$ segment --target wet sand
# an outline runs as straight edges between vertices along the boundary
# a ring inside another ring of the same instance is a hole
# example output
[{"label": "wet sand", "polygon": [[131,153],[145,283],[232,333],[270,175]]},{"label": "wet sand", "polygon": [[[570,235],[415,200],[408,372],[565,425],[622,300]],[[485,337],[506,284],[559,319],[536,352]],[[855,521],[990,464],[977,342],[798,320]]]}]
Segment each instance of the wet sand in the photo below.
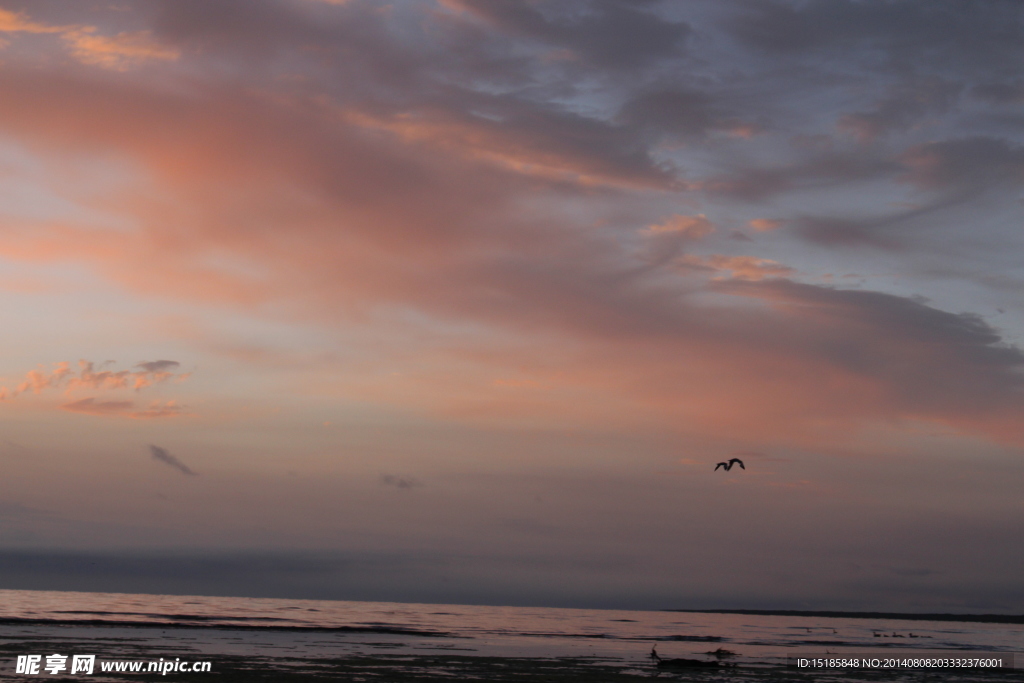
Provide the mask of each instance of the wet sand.
[{"label": "wet sand", "polygon": [[[485,681],[491,683],[635,683],[640,680],[757,683],[867,682],[896,681],[908,683],[957,683],[999,681],[1024,682],[1024,670],[1004,671],[854,671],[838,672],[804,671],[782,666],[747,665],[739,661],[735,667],[683,670],[659,669],[640,651],[632,661],[605,657],[500,657],[444,652],[424,654],[369,652],[311,656],[296,650],[293,655],[234,649],[229,644],[235,634],[240,642],[245,632],[216,629],[220,643],[204,637],[190,646],[152,629],[85,629],[95,637],[83,639],[81,629],[34,627],[30,633],[0,629],[0,681],[27,681],[41,679],[56,681],[144,681],[292,683],[319,681],[399,683],[449,683],[453,681]],[[95,673],[90,676],[16,675],[14,661],[20,653],[86,652],[96,654],[100,661],[170,659],[211,660],[211,673],[170,673],[164,676],[154,673]]]},{"label": "wet sand", "polygon": [[[968,675],[953,673],[913,672],[853,672],[839,673],[801,672],[785,667],[741,667],[717,670],[662,671],[649,664],[641,669],[629,670],[576,658],[550,659],[475,657],[465,656],[382,656],[377,655],[310,662],[253,662],[250,657],[243,661],[220,660],[216,674],[181,674],[168,676],[168,680],[195,682],[209,681],[296,683],[303,681],[332,681],[390,683],[450,683],[454,681],[476,681],[494,683],[635,683],[645,680],[720,683],[808,683],[832,681],[842,683],[898,681],[908,683],[1024,681],[1022,672],[984,672]],[[121,680],[141,677],[125,675]]]}]

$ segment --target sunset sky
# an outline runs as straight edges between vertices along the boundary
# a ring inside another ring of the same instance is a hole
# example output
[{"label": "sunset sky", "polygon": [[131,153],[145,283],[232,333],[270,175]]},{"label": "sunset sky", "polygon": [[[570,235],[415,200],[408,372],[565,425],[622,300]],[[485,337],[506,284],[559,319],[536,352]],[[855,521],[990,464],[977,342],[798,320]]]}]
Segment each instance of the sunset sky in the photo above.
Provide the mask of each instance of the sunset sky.
[{"label": "sunset sky", "polygon": [[[0,460],[0,587],[533,605],[1023,612],[1024,570],[1024,5],[1014,0],[96,0],[0,0]],[[744,459],[746,470],[712,471],[730,456]]]}]

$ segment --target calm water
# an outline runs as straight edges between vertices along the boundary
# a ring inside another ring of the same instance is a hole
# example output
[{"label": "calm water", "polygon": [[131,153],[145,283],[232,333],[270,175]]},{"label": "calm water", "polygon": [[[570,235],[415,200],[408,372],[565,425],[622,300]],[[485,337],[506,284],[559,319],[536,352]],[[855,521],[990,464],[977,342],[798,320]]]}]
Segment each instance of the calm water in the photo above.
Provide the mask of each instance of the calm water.
[{"label": "calm water", "polygon": [[126,655],[155,657],[176,653],[216,660],[218,656],[258,656],[266,658],[337,658],[351,655],[453,653],[475,656],[524,657],[588,657],[632,671],[649,671],[652,644],[663,657],[711,658],[707,653],[721,647],[737,653],[731,660],[743,666],[779,665],[793,654],[822,653],[961,651],[1010,653],[1024,651],[1024,625],[657,612],[384,603],[25,591],[0,591],[0,631],[8,656],[20,646],[31,652],[35,641],[87,654],[91,645],[123,643]]}]

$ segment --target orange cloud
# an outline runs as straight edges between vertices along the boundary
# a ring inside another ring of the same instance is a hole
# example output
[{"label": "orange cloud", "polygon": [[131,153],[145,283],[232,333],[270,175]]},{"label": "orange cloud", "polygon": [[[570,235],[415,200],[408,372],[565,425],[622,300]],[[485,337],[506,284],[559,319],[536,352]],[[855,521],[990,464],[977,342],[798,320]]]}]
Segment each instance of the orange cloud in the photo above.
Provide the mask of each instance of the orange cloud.
[{"label": "orange cloud", "polygon": [[0,9],[0,32],[52,33],[58,33],[67,30],[66,27],[55,26],[51,26],[34,22],[23,13],[16,13],[9,10]]},{"label": "orange cloud", "polygon": [[82,63],[99,66],[115,70],[124,70],[136,63],[149,60],[174,60],[180,58],[180,51],[157,44],[149,31],[125,32],[112,36],[96,35],[94,27],[85,27],[80,29],[65,31],[61,36],[70,46],[72,55]]},{"label": "orange cloud", "polygon": [[675,214],[663,222],[647,227],[644,232],[651,234],[675,234],[682,235],[690,239],[700,239],[714,232],[716,226],[703,214],[691,216]]},{"label": "orange cloud", "polygon": [[730,126],[723,127],[724,132],[732,136],[744,139],[749,139],[762,132],[762,129],[758,126],[750,124],[741,123],[737,123]]},{"label": "orange cloud", "polygon": [[[673,185],[670,176],[649,159],[639,156],[628,157],[613,146],[618,142],[611,127],[604,140],[599,134],[580,139],[577,134],[569,134],[576,120],[566,114],[537,117],[532,127],[520,129],[483,116],[471,116],[435,108],[427,111],[386,117],[354,109],[339,112],[345,120],[360,127],[390,132],[406,143],[426,145],[476,161],[494,165],[518,174],[562,182],[569,181],[589,186],[598,185],[633,188],[667,188]],[[592,149],[602,143],[608,149]]]},{"label": "orange cloud", "polygon": [[129,65],[148,60],[176,60],[180,55],[180,51],[161,45],[154,41],[150,31],[123,32],[112,36],[100,35],[96,26],[81,25],[63,26],[49,25],[33,21],[23,13],[0,9],[0,32],[16,33],[59,34],[69,47],[74,58],[83,63],[115,70],[125,70]]},{"label": "orange cloud", "polygon": [[701,256],[686,254],[679,259],[681,263],[700,268],[708,268],[718,272],[729,272],[728,277],[745,280],[759,280],[769,277],[789,277],[796,273],[795,269],[769,259],[764,259],[748,256],[731,256],[716,254]]},{"label": "orange cloud", "polygon": [[136,419],[150,419],[168,417],[174,417],[190,415],[185,406],[179,404],[173,400],[163,401],[165,402],[156,401],[150,403],[145,409],[130,413],[129,417]]},{"label": "orange cloud", "polygon": [[44,389],[62,387],[68,395],[79,389],[107,390],[124,389],[132,389],[136,391],[174,378],[178,380],[184,379],[188,375],[178,375],[171,371],[179,366],[177,360],[156,360],[148,362],[141,362],[136,367],[142,370],[129,371],[95,370],[93,362],[88,360],[78,360],[79,371],[72,370],[70,362],[66,361],[57,362],[53,367],[53,372],[49,374],[40,370],[32,370],[27,373],[24,381],[19,383],[10,393],[4,386],[0,398],[13,397],[31,390],[34,393],[41,393]]},{"label": "orange cloud", "polygon": [[[867,424],[898,425],[901,420],[930,420],[999,439],[1022,439],[1020,373],[1024,357],[985,324],[902,297],[777,281],[793,270],[767,259],[718,255],[673,257],[653,265],[622,249],[581,206],[593,190],[479,161],[466,146],[508,153],[512,138],[459,126],[449,144],[352,122],[319,102],[194,83],[188,94],[134,83],[11,70],[0,73],[0,126],[57,170],[98,148],[139,168],[138,184],[101,197],[73,195],[84,204],[141,227],[98,240],[94,225],[0,225],[0,253],[32,262],[85,262],[135,294],[233,305],[255,314],[274,309],[320,325],[397,325],[393,311],[413,311],[425,322],[407,338],[428,337],[433,330],[472,329],[464,345],[438,331],[434,353],[447,364],[444,372],[388,382],[367,376],[345,388],[350,396],[471,419],[577,420],[601,425],[622,423],[778,440],[828,439]],[[706,216],[676,214],[646,230],[654,239],[706,237],[714,227]],[[74,373],[82,390],[130,389],[137,378],[93,368]],[[493,377],[542,377],[545,391],[513,391],[492,385]],[[651,220],[642,194],[622,221],[628,230]],[[398,351],[369,342],[360,353],[381,360]],[[51,387],[50,373],[26,378],[26,391]],[[682,278],[674,266],[687,261],[707,271]],[[159,413],[177,410],[165,405],[120,412]],[[529,156],[546,136],[530,137]],[[559,360],[554,370],[536,358]],[[165,381],[148,372],[143,382]]]},{"label": "orange cloud", "polygon": [[783,225],[783,220],[760,218],[758,219],[749,220],[748,225],[755,230],[761,232],[771,231],[777,229]]}]

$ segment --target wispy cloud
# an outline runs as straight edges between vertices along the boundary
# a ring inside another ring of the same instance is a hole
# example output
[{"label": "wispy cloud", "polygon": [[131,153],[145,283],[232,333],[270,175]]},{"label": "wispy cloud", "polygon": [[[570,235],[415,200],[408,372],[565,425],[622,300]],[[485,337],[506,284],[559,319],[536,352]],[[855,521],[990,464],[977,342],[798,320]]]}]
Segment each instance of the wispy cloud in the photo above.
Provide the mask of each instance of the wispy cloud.
[{"label": "wispy cloud", "polygon": [[[102,198],[74,196],[137,230],[62,223],[4,226],[0,254],[32,264],[81,263],[127,291],[249,311],[286,311],[329,334],[356,321],[384,337],[401,324],[439,340],[426,353],[448,369],[417,379],[367,380],[351,396],[472,419],[485,415],[604,421],[607,415],[722,433],[787,435],[811,424],[839,429],[920,419],[1002,439],[1019,432],[1021,361],[1013,332],[953,311],[985,308],[966,294],[924,303],[915,295],[935,285],[924,277],[898,289],[881,276],[852,289],[820,287],[820,272],[832,272],[841,249],[846,272],[877,272],[878,251],[910,268],[926,257],[961,264],[946,245],[969,243],[981,272],[998,243],[1017,244],[1002,218],[960,240],[974,220],[941,216],[935,196],[1002,193],[1016,204],[1024,165],[1005,118],[1020,83],[1005,55],[1022,55],[1020,25],[995,4],[967,16],[932,3],[725,2],[729,19],[715,25],[699,12],[653,4],[448,1],[428,12],[414,2],[385,14],[360,1],[332,7],[292,2],[211,3],[159,2],[152,13],[85,35],[131,36],[163,46],[190,78],[187,88],[59,64],[16,65],[1,72],[0,125],[59,179],[70,159],[103,153],[139,168],[147,189],[128,183]],[[151,416],[181,414],[176,404],[98,408],[127,399],[98,392],[140,390],[182,375],[179,367],[157,360],[126,370],[66,365],[30,372],[7,396],[56,388],[98,395],[76,409]],[[0,16],[11,35],[46,42],[74,27],[106,25],[76,13]],[[494,377],[538,378],[545,391],[514,391]],[[359,352],[386,366],[390,346],[369,344]],[[940,54],[948,74],[930,75],[924,54]],[[966,339],[936,333],[932,326],[972,330]],[[398,39],[395,25],[430,28]],[[457,344],[442,330],[474,329]],[[891,208],[919,201],[930,213]]]},{"label": "wispy cloud", "polygon": [[[181,366],[177,361],[161,360],[137,363],[136,370],[107,370],[102,368],[114,362],[108,361],[97,366],[92,361],[80,360],[77,369],[73,369],[70,362],[56,362],[48,373],[44,367],[26,373],[25,378],[11,390],[6,387],[0,387],[0,401],[14,399],[26,393],[39,394],[52,389],[62,390],[67,398],[80,391],[114,393],[126,391],[136,393],[169,380],[182,381],[188,377],[189,373],[180,374],[172,371]],[[62,404],[59,409],[69,412],[106,417],[121,417],[135,419],[151,419],[182,416],[190,414],[185,407],[174,400],[154,400],[142,407],[137,406],[135,400],[126,398],[103,400],[94,396],[89,396]]]},{"label": "wispy cloud", "polygon": [[79,360],[77,370],[73,369],[70,362],[64,361],[56,363],[48,374],[45,368],[29,371],[23,380],[12,391],[4,387],[0,388],[0,396],[12,398],[29,391],[36,394],[51,388],[62,388],[68,396],[79,389],[98,390],[131,389],[137,391],[174,378],[182,378],[188,375],[177,375],[171,370],[181,365],[175,361],[162,360],[149,362],[143,362],[135,365],[142,370],[123,370],[119,371],[98,369],[93,361]]},{"label": "wispy cloud", "polygon": [[705,269],[711,270],[717,273],[727,273],[728,275],[716,275],[716,278],[727,277],[745,280],[761,280],[766,278],[789,277],[795,274],[796,270],[772,260],[748,256],[730,256],[719,254],[713,254],[705,256],[686,254],[679,258],[678,262],[686,267]]},{"label": "wispy cloud", "polygon": [[[439,527],[471,555],[484,537],[533,562],[512,536],[542,538],[540,529],[507,535],[487,520],[520,519],[551,472],[570,472],[535,512],[566,522],[558,553],[616,546],[640,568],[663,563],[670,598],[682,567],[703,596],[776,595],[780,575],[806,596],[808,579],[829,587],[857,583],[827,540],[858,536],[853,555],[905,547],[932,558],[1004,555],[1005,581],[1019,597],[1019,502],[1012,491],[1024,438],[1024,308],[1019,301],[1024,179],[1024,14],[1013,0],[716,0],[445,0],[429,2],[266,0],[157,0],[146,2],[10,2],[0,12],[0,258],[8,358],[4,415],[19,441],[48,428],[40,453],[65,443],[67,461],[135,433],[202,429],[230,457],[257,449],[268,457],[236,459],[242,477],[289,475],[272,487],[235,486],[169,519],[134,496],[93,496],[81,510],[108,519],[113,509],[146,511],[139,525],[178,527],[188,542],[337,544],[339,538],[421,546]],[[63,493],[78,482],[24,477],[58,459],[27,454],[10,467],[11,482],[46,481],[30,498]],[[979,540],[974,526],[948,525],[963,516],[1006,530],[963,553],[948,553],[950,538]],[[716,498],[702,485],[730,452],[748,463],[744,476],[723,478]],[[363,490],[370,507],[425,506],[422,514],[348,514]],[[932,530],[864,543],[913,517]],[[204,364],[210,377],[178,388],[191,363],[171,347]],[[184,476],[192,469],[156,446],[152,457]],[[205,406],[217,419],[201,424],[181,402]],[[750,558],[791,564],[752,574]],[[16,284],[25,275],[61,285],[50,289]],[[671,480],[648,478],[683,455]],[[810,519],[800,500],[818,503],[825,517]],[[619,587],[647,587],[625,571]],[[454,495],[432,496],[435,476]],[[588,519],[604,533],[588,539]]]},{"label": "wispy cloud", "polygon": [[183,474],[191,476],[198,476],[198,474],[183,463],[179,459],[164,448],[154,445],[150,445],[149,448],[151,454],[154,459],[167,465],[177,470]]},{"label": "wispy cloud", "polygon": [[652,235],[667,234],[677,234],[696,241],[714,232],[715,227],[705,214],[701,214],[692,216],[677,214],[661,222],[649,226],[643,231]]},{"label": "wispy cloud", "polygon": [[175,368],[180,367],[180,363],[172,360],[156,360],[158,361],[143,362],[137,363],[135,367],[140,367],[146,372],[154,374],[168,372]]},{"label": "wispy cloud", "polygon": [[155,401],[150,403],[144,408],[135,411],[129,414],[129,417],[136,419],[148,419],[183,416],[190,415],[186,406],[181,405],[172,399],[165,401]]},{"label": "wispy cloud", "polygon": [[782,226],[783,222],[775,219],[757,218],[749,221],[748,225],[755,230],[761,232],[766,232],[775,230]]},{"label": "wispy cloud", "polygon": [[381,474],[379,481],[381,485],[395,488],[399,490],[408,490],[414,488],[424,486],[421,482],[415,478],[410,476],[387,474]]},{"label": "wispy cloud", "polygon": [[88,397],[59,406],[65,411],[97,416],[112,417],[122,417],[134,419],[151,419],[182,416],[189,414],[186,408],[172,400],[166,401],[155,401],[142,408],[137,407],[134,401],[104,401],[98,400],[94,397]]},{"label": "wispy cloud", "polygon": [[123,32],[111,36],[103,35],[96,26],[78,24],[65,26],[47,24],[34,21],[23,12],[17,13],[0,8],[0,33],[58,34],[69,47],[71,55],[80,62],[114,70],[122,71],[137,63],[152,60],[177,60],[180,56],[180,51],[157,43],[149,31]]},{"label": "wispy cloud", "polygon": [[134,408],[134,403],[130,401],[98,401],[94,398],[90,397],[78,400],[61,406],[63,410],[93,415],[124,415],[130,413]]},{"label": "wispy cloud", "polygon": [[24,13],[18,13],[4,9],[0,9],[0,32],[11,33],[15,33],[20,32],[42,34],[49,33],[59,33],[68,30],[68,27],[53,26],[33,21]]},{"label": "wispy cloud", "polygon": [[156,43],[149,31],[126,32],[110,36],[99,35],[92,26],[63,32],[62,37],[68,44],[74,57],[83,63],[115,70],[125,70],[138,63],[151,60],[173,61],[180,57],[180,51]]}]

